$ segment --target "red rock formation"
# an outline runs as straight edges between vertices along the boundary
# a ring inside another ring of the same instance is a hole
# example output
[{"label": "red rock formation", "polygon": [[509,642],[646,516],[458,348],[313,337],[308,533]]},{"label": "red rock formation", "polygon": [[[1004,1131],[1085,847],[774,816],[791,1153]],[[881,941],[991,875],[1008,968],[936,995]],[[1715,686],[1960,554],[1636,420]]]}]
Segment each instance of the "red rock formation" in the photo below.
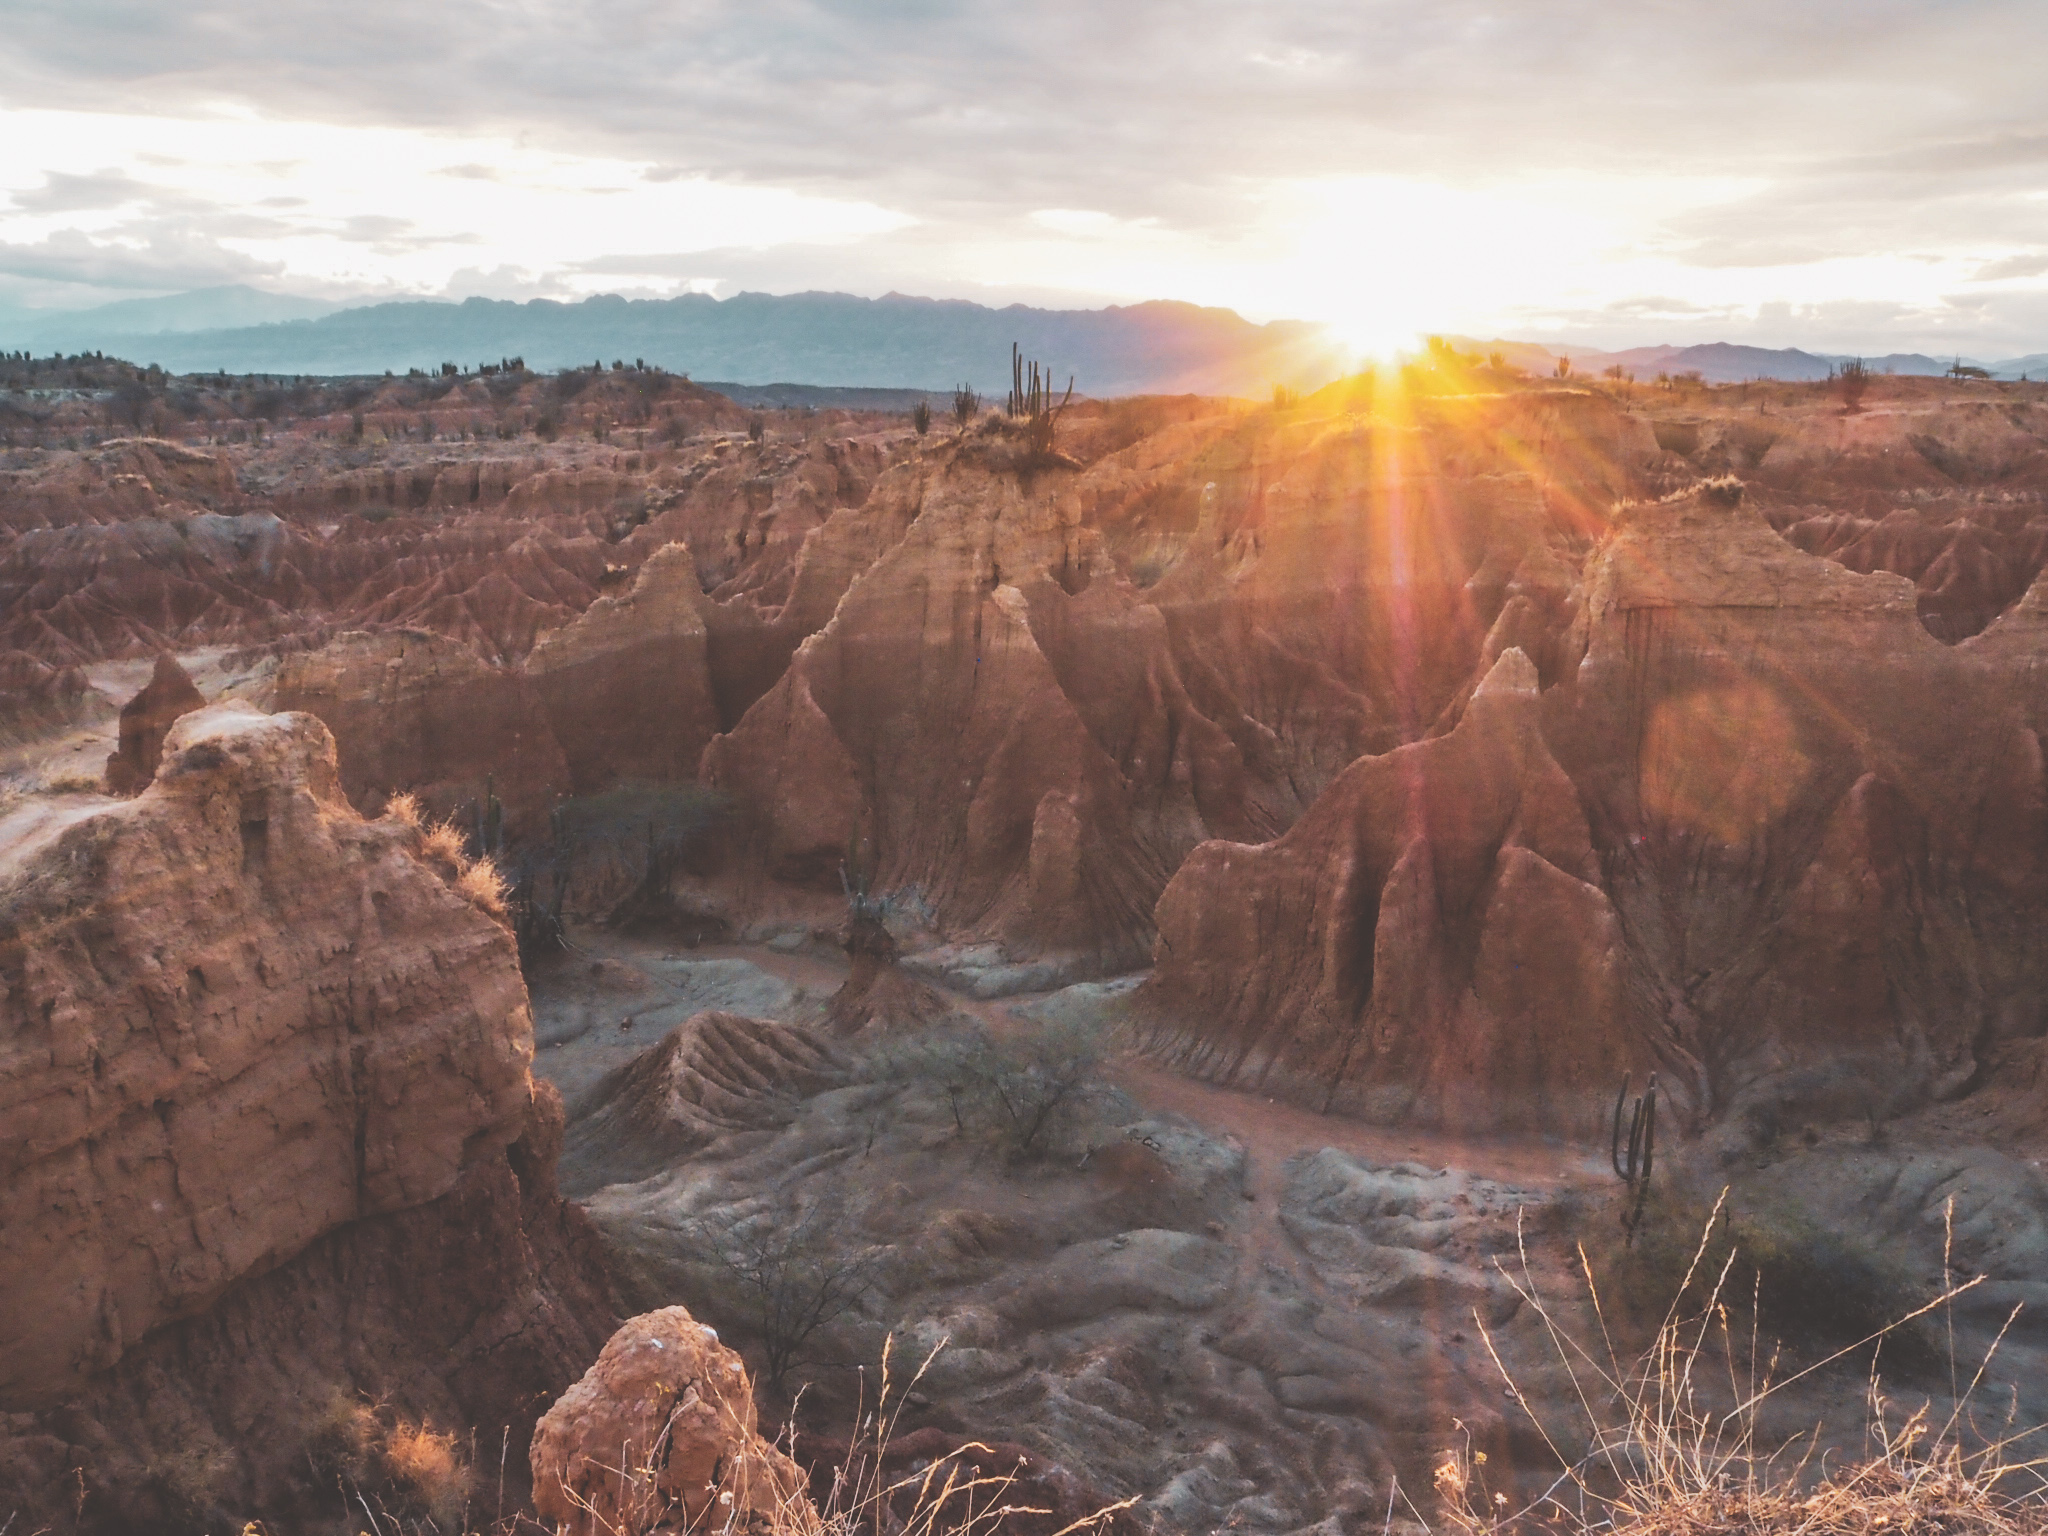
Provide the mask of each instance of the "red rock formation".
[{"label": "red rock formation", "polygon": [[403,631],[383,634],[348,634],[321,650],[285,658],[274,685],[277,708],[312,713],[326,725],[338,742],[341,784],[353,802],[367,813],[380,812],[387,796],[404,790],[417,794],[433,815],[446,817],[481,798],[488,777],[504,807],[508,827],[530,831],[545,827],[548,809],[572,787],[570,770],[533,688],[518,670],[486,665],[466,646],[430,633]]},{"label": "red rock formation", "polygon": [[[1544,658],[1568,621],[1571,573],[1550,550],[1593,523],[1596,493],[1630,483],[1629,455],[1655,451],[1645,431],[1596,398],[1444,408],[1408,432],[1347,415],[1238,431],[1234,417],[1180,424],[1075,474],[1019,474],[999,433],[933,449],[885,474],[860,515],[908,522],[859,577],[774,688],[706,752],[704,774],[742,802],[754,856],[773,879],[829,884],[851,838],[873,838],[883,887],[918,887],[949,931],[1103,966],[1133,961],[1150,943],[1152,906],[1170,873],[1205,836],[1266,836],[1283,829],[1358,752],[1419,737],[1461,691],[1496,620]],[[1549,448],[1560,473],[1548,492],[1513,456],[1527,434]]]},{"label": "red rock formation", "polygon": [[526,659],[525,673],[563,752],[575,791],[587,795],[624,780],[664,781],[692,777],[705,746],[717,728],[707,660],[704,603],[690,550],[676,543],[657,552],[642,566],[632,590],[618,597],[600,599],[572,623],[545,636]]},{"label": "red rock formation", "polygon": [[1607,1109],[1614,1075],[1648,1057],[1628,1026],[1617,918],[1606,896],[1578,797],[1543,742],[1535,666],[1512,649],[1497,661],[1450,734],[1353,764],[1285,836],[1265,846],[1207,843],[1184,864],[1160,901],[1156,976],[1139,997],[1154,1049],[1196,1074],[1392,1118],[1469,1128],[1507,1123],[1592,1126]]},{"label": "red rock formation", "polygon": [[78,722],[99,699],[89,692],[90,682],[81,668],[51,666],[21,651],[0,651],[0,743],[39,740]]},{"label": "red rock formation", "polygon": [[673,1306],[631,1319],[607,1342],[594,1365],[550,1409],[535,1429],[531,1451],[537,1512],[570,1536],[644,1536],[657,1530],[766,1529],[801,1536],[822,1529],[795,1463],[760,1436],[752,1386],[741,1359],[683,1307]]},{"label": "red rock formation", "polygon": [[[1854,573],[1789,549],[1749,507],[1704,494],[1628,510],[1586,568],[1553,685],[1537,696],[1531,669],[1507,651],[1447,735],[1352,767],[1287,836],[1257,849],[1212,844],[1196,851],[1161,901],[1158,970],[1139,1000],[1160,1049],[1202,1071],[1385,1113],[1471,1124],[1527,1120],[1587,1128],[1599,1106],[1599,1079],[1656,1066],[1692,1124],[1733,1114],[1874,1114],[1962,1091],[2040,1024],[2044,965],[2031,935],[2048,892],[2040,691],[2025,603],[1958,654],[1928,637],[1905,578]],[[1502,832],[1509,816],[1549,828],[1544,840]]]},{"label": "red rock formation", "polygon": [[328,1398],[391,1397],[445,1429],[530,1423],[535,1395],[560,1389],[594,1350],[605,1313],[592,1236],[553,1192],[560,1106],[527,1077],[532,1032],[511,936],[414,857],[411,828],[361,822],[342,799],[327,733],[306,715],[265,716],[225,705],[188,715],[172,729],[155,783],[134,801],[111,801],[15,856],[0,957],[0,1224],[9,1233],[0,1268],[0,1504],[54,1517],[100,1532],[265,1517],[296,1523],[335,1486],[306,1461]]},{"label": "red rock formation", "polygon": [[107,758],[105,773],[106,792],[116,795],[138,794],[154,778],[166,737],[172,725],[184,715],[205,706],[206,701],[176,658],[166,652],[158,656],[151,680],[120,711],[117,750]]}]

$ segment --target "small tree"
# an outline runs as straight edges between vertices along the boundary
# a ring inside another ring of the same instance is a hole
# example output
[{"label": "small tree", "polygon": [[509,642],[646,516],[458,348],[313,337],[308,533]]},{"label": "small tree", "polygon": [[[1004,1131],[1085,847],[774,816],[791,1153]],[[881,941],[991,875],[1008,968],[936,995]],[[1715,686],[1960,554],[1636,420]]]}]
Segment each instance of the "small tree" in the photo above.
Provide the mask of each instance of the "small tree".
[{"label": "small tree", "polygon": [[804,1206],[785,1200],[769,1210],[745,1214],[730,1210],[700,1221],[698,1229],[706,1257],[728,1282],[730,1304],[762,1341],[765,1384],[778,1392],[816,1331],[856,1308],[876,1283],[876,1260],[861,1248],[839,1209],[817,1201]]},{"label": "small tree", "polygon": [[941,1030],[886,1045],[872,1059],[881,1079],[935,1086],[948,1100],[957,1129],[1020,1161],[1051,1152],[1064,1134],[1077,1130],[1109,1090],[1101,1077],[1102,1045],[1096,1030],[1078,1023],[1054,1023],[1024,1038],[997,1039],[980,1030]]},{"label": "small tree", "polygon": [[911,422],[916,433],[920,438],[928,434],[932,420],[932,412],[927,400],[920,398],[916,403],[911,413]]}]

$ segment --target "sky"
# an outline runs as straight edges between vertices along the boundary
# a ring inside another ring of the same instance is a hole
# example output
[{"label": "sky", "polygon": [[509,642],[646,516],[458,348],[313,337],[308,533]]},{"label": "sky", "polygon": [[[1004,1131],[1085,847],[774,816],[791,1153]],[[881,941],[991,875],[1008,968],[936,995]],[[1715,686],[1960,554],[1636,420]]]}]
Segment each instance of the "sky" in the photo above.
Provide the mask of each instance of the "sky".
[{"label": "sky", "polygon": [[0,306],[61,309],[230,283],[326,299],[833,290],[1089,307],[1161,297],[1224,305],[1255,319],[1322,319],[1365,350],[1439,331],[1606,347],[1709,340],[1873,353],[1910,349],[1998,357],[2048,350],[2048,12],[2043,0],[1175,0],[435,0],[182,0],[0,0]]}]

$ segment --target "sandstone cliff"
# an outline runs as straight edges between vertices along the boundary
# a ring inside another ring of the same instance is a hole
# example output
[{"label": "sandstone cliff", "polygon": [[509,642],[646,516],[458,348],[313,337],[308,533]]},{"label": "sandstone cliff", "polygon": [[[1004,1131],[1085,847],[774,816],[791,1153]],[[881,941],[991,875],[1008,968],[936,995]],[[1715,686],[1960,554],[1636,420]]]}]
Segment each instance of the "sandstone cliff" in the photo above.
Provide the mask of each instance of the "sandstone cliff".
[{"label": "sandstone cliff", "polygon": [[1557,681],[1538,694],[1536,669],[1507,650],[1442,737],[1354,765],[1289,835],[1265,847],[1204,846],[1162,897],[1157,971],[1140,1000],[1156,1045],[1170,1057],[1232,1082],[1283,1082],[1304,1096],[1433,1121],[1513,1120],[1590,1130],[1623,1072],[1658,1068],[1693,1125],[1734,1120],[1770,1133],[1783,1115],[1883,1119],[1915,1104],[1968,1091],[2011,1047],[2041,1030],[2042,963],[2031,935],[2048,890],[2037,673],[2019,644],[2025,613],[1958,653],[1922,625],[1911,583],[1799,554],[1729,491],[1627,507],[1587,563],[1564,628],[1547,630]]},{"label": "sandstone cliff", "polygon": [[154,784],[136,799],[87,806],[10,848],[0,927],[0,1400],[0,1502],[30,1513],[86,1499],[86,1529],[129,1529],[288,1511],[307,1498],[306,1447],[329,1397],[388,1396],[448,1429],[529,1422],[536,1395],[559,1389],[592,1353],[606,1318],[591,1239],[552,1191],[561,1113],[530,1081],[531,1022],[510,935],[415,856],[412,828],[361,821],[341,794],[330,737],[315,719],[218,706],[185,716],[170,731]]},{"label": "sandstone cliff", "polygon": [[575,621],[544,636],[528,657],[524,669],[563,753],[575,791],[588,795],[624,780],[671,780],[690,777],[718,723],[710,686],[703,595],[689,548],[672,543],[649,557],[628,594],[598,600]]}]

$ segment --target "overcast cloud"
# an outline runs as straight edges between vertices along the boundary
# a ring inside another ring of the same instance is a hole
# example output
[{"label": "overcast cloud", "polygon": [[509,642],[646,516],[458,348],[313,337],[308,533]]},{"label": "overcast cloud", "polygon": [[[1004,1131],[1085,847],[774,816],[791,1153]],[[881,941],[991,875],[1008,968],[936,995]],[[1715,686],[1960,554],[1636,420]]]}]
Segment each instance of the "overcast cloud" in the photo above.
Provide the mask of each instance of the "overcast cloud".
[{"label": "overcast cloud", "polygon": [[2048,29],[2039,0],[1729,0],[1722,4],[1597,0],[1215,0],[935,4],[914,0],[442,0],[281,1],[12,0],[0,66],[0,300],[65,305],[234,280],[319,296],[828,288],[1077,303],[1169,296],[1338,321],[1369,341],[1418,327],[1554,336],[1598,344],[1722,337],[1829,349],[1939,347],[2003,354],[2039,350],[2048,274]]}]

